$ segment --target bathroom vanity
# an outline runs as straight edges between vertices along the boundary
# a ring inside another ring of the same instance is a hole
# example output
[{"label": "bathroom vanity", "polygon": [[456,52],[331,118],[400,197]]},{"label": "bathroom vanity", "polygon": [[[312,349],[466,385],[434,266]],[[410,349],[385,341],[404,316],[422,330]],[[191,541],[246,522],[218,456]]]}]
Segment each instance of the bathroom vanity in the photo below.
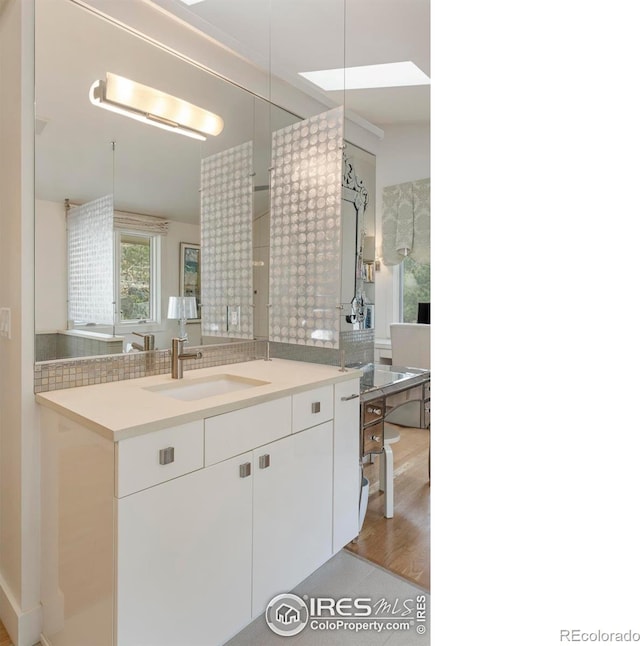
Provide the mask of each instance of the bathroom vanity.
[{"label": "bathroom vanity", "polygon": [[43,644],[54,646],[220,645],[262,613],[272,597],[293,588],[357,535],[360,481],[359,460],[359,370],[339,371],[338,367],[273,359],[187,371],[181,381],[163,375],[37,394],[41,409],[42,442],[43,574]]}]

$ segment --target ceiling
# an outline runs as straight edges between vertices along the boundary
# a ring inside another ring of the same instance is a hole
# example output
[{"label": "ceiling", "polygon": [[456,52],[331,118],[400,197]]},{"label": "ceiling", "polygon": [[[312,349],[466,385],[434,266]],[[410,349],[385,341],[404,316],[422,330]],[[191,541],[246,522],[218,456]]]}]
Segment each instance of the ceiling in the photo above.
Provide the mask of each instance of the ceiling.
[{"label": "ceiling", "polygon": [[308,92],[323,94],[337,105],[343,104],[376,126],[425,123],[430,121],[430,86],[360,90],[325,92],[298,76],[299,72],[338,67],[385,63],[411,60],[430,77],[430,0],[234,0],[207,0],[188,6],[179,0],[152,0],[158,5],[260,66]]},{"label": "ceiling", "polygon": [[[257,167],[256,186],[268,184],[268,133],[298,119],[282,110],[267,108],[264,101],[135,37],[95,17],[68,0],[48,0],[36,6],[36,197],[62,204],[66,197],[77,204],[114,192],[118,209],[158,215],[185,222],[199,223],[199,160],[253,138],[265,157]],[[411,59],[429,74],[429,0],[346,0],[346,36],[345,40],[343,0],[207,0],[190,8],[177,0],[154,0],[157,4],[260,67],[306,90],[330,106],[343,104],[382,130],[391,125],[429,122],[429,86],[324,93],[298,75],[298,71],[355,65]],[[170,93],[204,107],[210,106],[226,120],[222,135],[201,143],[140,124],[92,106],[88,99],[89,86],[110,71]],[[256,193],[256,209],[267,209],[268,192]]]}]

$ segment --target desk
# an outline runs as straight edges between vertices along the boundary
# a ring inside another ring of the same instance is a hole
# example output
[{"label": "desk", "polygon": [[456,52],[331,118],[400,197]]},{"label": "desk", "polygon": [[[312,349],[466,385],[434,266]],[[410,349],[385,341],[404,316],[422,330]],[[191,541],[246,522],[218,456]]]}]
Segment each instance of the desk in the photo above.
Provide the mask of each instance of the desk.
[{"label": "desk", "polygon": [[416,399],[422,403],[420,410],[420,428],[426,428],[426,412],[430,402],[430,370],[375,364],[368,364],[360,369],[364,370],[360,382],[360,405],[361,409],[360,422],[361,457],[368,455],[382,453],[384,442],[384,419],[387,413],[387,401],[390,396],[407,391],[415,391],[410,399]]}]

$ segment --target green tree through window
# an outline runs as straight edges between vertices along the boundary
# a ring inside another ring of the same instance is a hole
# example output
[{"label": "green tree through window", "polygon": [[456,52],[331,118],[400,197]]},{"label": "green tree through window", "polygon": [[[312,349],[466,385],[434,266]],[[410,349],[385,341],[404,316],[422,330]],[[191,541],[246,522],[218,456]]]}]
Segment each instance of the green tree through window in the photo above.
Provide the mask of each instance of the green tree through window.
[{"label": "green tree through window", "polygon": [[151,245],[149,236],[138,236],[122,233],[120,241],[120,281],[119,285],[121,321],[142,320],[148,320],[151,316]]}]

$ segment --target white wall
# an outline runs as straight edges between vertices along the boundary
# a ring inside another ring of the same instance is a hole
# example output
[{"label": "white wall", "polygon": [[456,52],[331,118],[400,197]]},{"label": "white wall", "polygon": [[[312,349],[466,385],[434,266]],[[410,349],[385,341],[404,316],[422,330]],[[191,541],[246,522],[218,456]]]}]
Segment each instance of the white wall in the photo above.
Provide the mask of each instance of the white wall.
[{"label": "white wall", "polygon": [[[35,210],[36,232],[35,288],[36,292],[36,332],[48,332],[66,329],[67,319],[67,269],[65,212],[63,204],[36,199]],[[170,338],[178,335],[178,321],[166,321],[166,315],[169,296],[179,295],[180,242],[200,243],[200,226],[170,220],[168,235],[162,238],[161,249],[161,312],[163,320],[160,326],[141,325],[135,328],[140,332],[153,332],[156,337],[156,348],[170,348]],[[200,330],[198,324],[189,324],[188,328],[189,342],[193,345],[200,344]],[[141,339],[129,333],[124,335],[127,343],[135,342],[142,343]],[[110,332],[110,329],[96,328],[96,331]],[[117,333],[121,334],[123,330],[119,329]]]},{"label": "white wall", "polygon": [[64,204],[36,199],[35,206],[35,327],[36,333],[57,331],[66,329],[67,313],[67,279],[65,210]]},{"label": "white wall", "polygon": [[[162,325],[160,330],[154,332],[156,339],[156,348],[170,348],[172,337],[178,336],[179,322],[174,320],[168,321],[166,317],[169,296],[179,296],[180,242],[200,244],[200,226],[170,220],[168,235],[162,239],[162,255],[161,286],[162,294],[161,303]],[[200,323],[187,324],[187,333],[190,345],[199,345],[201,340]]]},{"label": "white wall", "polygon": [[[381,246],[382,192],[384,187],[404,182],[430,177],[430,125],[423,126],[413,125],[385,126],[385,134],[378,151],[376,162],[376,245],[379,250]],[[382,262],[380,271],[376,273],[376,325],[376,338],[390,338],[389,324],[399,320],[399,267],[386,267]]]},{"label": "white wall", "polygon": [[40,524],[39,520],[40,486],[38,424],[33,392],[34,327],[33,278],[33,127],[34,117],[33,4],[32,0],[5,0],[0,7],[0,204],[0,307],[11,308],[11,338],[0,338],[0,616],[16,646],[30,646],[38,640],[40,623],[39,580]]}]

